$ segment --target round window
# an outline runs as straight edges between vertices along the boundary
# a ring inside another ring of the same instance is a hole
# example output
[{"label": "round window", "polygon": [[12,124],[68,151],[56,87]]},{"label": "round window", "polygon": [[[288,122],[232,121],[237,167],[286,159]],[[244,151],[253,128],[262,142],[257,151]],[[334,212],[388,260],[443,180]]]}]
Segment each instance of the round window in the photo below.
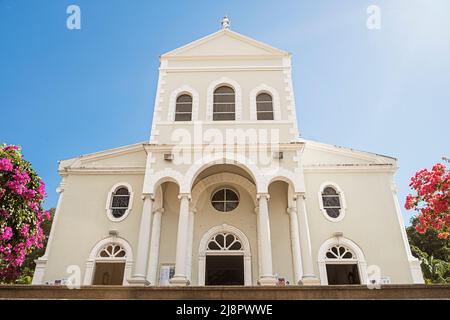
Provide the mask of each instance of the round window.
[{"label": "round window", "polygon": [[229,188],[223,188],[214,192],[211,199],[212,206],[217,210],[223,212],[229,212],[233,210],[238,206],[239,202],[239,197],[237,193],[233,190]]}]

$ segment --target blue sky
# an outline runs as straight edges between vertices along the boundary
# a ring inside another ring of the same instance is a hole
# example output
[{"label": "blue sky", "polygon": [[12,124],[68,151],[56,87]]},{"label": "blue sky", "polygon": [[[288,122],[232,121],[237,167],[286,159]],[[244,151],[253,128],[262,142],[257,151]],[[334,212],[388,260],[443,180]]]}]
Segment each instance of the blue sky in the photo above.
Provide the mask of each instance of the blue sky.
[{"label": "blue sky", "polygon": [[[299,127],[304,138],[398,157],[399,170],[396,180],[400,188],[399,197],[402,205],[408,190],[409,179],[418,168],[429,167],[444,155],[450,156],[450,136],[448,128],[450,111],[450,0],[396,0],[252,1],[248,0],[202,1],[47,0],[43,1],[0,0],[0,143],[21,144],[24,153],[47,184],[48,197],[46,207],[54,207],[57,201],[55,189],[58,185],[57,160],[147,140],[149,136],[157,77],[158,55],[218,30],[220,17],[230,15],[233,30],[292,53],[294,86],[296,97]],[[71,3],[81,7],[81,30],[67,30],[66,25],[66,9]],[[375,31],[366,29],[367,7],[373,3],[381,8],[381,30]],[[407,222],[412,214],[404,212],[404,217]]]}]

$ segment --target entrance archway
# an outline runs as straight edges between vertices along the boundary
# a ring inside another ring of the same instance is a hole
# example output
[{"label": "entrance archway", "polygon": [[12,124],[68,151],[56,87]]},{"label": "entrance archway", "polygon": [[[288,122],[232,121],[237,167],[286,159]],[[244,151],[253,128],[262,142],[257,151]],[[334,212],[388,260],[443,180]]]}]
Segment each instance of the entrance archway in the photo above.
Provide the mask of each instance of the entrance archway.
[{"label": "entrance archway", "polygon": [[199,261],[198,280],[200,286],[209,285],[243,285],[250,286],[252,281],[251,272],[251,255],[249,241],[243,232],[236,228],[227,224],[223,224],[212,228],[204,234],[200,242],[199,251]]},{"label": "entrance archway", "polygon": [[348,239],[341,237],[336,238],[331,238],[324,243],[319,250],[319,269],[321,284],[324,285],[351,284],[365,284],[367,281],[367,272],[366,268],[367,264],[362,251],[355,243]]},{"label": "entrance archway", "polygon": [[97,243],[92,250],[86,263],[85,275],[83,283],[85,285],[128,285],[128,280],[131,276],[132,262],[133,260],[131,247],[126,240],[118,237],[109,237]]}]

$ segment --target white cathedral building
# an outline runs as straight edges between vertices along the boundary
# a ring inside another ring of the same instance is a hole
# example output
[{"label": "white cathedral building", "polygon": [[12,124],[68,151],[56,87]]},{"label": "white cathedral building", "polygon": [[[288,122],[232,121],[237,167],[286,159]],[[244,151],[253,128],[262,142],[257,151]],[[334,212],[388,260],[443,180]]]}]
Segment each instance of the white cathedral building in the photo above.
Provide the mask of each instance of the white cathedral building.
[{"label": "white cathedral building", "polygon": [[412,256],[403,224],[394,178],[398,166],[394,158],[311,141],[300,138],[291,73],[291,54],[232,31],[228,19],[224,18],[219,31],[160,56],[160,64],[151,135],[148,141],[60,161],[58,171],[62,179],[58,191],[60,195],[46,251],[36,262],[33,284],[49,284],[65,281],[73,270],[80,270],[81,285],[125,285],[176,286],[243,285],[247,286],[284,284],[297,285],[368,284],[375,276],[384,283],[400,284],[423,283],[419,261]]}]

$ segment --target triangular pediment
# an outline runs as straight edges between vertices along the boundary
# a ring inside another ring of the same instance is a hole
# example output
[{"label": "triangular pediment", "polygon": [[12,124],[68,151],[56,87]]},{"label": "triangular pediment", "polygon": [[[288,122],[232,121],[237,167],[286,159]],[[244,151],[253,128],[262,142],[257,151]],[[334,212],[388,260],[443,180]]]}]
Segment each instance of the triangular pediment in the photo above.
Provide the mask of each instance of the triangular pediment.
[{"label": "triangular pediment", "polygon": [[169,52],[162,55],[161,58],[176,57],[193,57],[198,56],[202,57],[211,56],[279,56],[289,55],[289,53],[275,48],[230,30],[224,29]]}]

